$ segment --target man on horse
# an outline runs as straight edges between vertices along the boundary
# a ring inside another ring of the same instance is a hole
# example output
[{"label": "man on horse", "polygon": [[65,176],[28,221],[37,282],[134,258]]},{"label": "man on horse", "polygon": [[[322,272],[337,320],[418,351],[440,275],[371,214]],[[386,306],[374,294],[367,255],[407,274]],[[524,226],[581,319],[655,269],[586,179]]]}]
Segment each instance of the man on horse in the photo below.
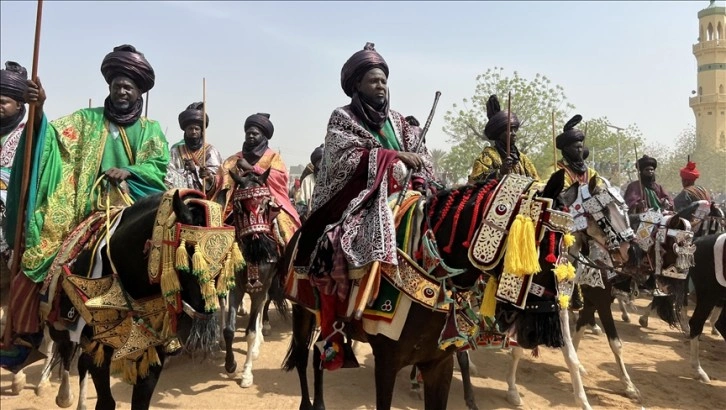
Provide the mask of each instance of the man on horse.
[{"label": "man on horse", "polygon": [[[169,158],[168,144],[158,122],[142,117],[143,100],[141,95],[153,87],[155,80],[154,70],[144,56],[131,45],[121,45],[106,55],[101,65],[101,72],[109,86],[109,94],[103,107],[81,109],[68,116],[48,122],[43,109],[46,94],[40,82],[28,81],[27,102],[36,104],[35,131],[33,142],[37,160],[30,164],[27,215],[24,238],[24,250],[20,264],[21,273],[15,275],[11,287],[11,307],[13,331],[17,335],[36,334],[40,329],[39,314],[39,290],[60,247],[67,235],[95,209],[96,198],[92,189],[101,174],[127,192],[133,200],[165,190],[164,179]],[[16,239],[13,235],[18,215],[20,190],[23,183],[20,172],[13,172],[8,193],[8,241],[11,246]],[[23,168],[23,155],[17,155],[12,168],[18,170]],[[24,146],[24,133],[18,146]]]},{"label": "man on horse", "polygon": [[[488,120],[483,133],[493,144],[484,148],[480,155],[475,161],[468,179],[470,184],[486,180],[491,177],[500,179],[505,175],[511,173],[527,176],[536,180],[540,178],[533,162],[524,154],[519,151],[516,145],[517,133],[520,123],[516,114],[501,110],[497,95],[491,95],[486,105]],[[507,138],[508,122],[510,136]],[[509,139],[509,149],[506,147]]]},{"label": "man on horse", "polygon": [[645,155],[637,161],[637,166],[639,173],[639,180],[631,182],[627,187],[624,198],[631,214],[636,213],[641,213],[651,209],[658,211],[663,210],[671,210],[673,201],[666,189],[661,185],[656,182],[655,170],[657,167],[657,160],[649,156]]},{"label": "man on horse", "polygon": [[[27,70],[15,62],[9,61],[5,63],[5,69],[0,70],[0,299],[3,305],[7,305],[10,280],[9,264],[12,251],[7,245],[4,220],[7,196],[7,189],[10,179],[13,160],[24,128],[26,119],[25,94],[27,90]],[[0,321],[4,323],[5,311],[3,306],[0,312]]]},{"label": "man on horse", "polygon": [[[194,189],[206,193],[207,198],[212,198],[221,182],[221,176],[218,172],[222,162],[221,153],[213,146],[205,142],[206,128],[209,124],[209,117],[203,110],[203,103],[196,102],[189,105],[186,110],[180,113],[178,119],[180,127],[183,131],[183,140],[173,145],[170,149],[170,160],[166,177],[166,183],[168,187]],[[202,118],[206,114],[206,121]]]},{"label": "man on horse", "polygon": [[[326,337],[332,334],[335,319],[352,315],[348,310],[349,291],[368,274],[375,260],[381,264],[398,265],[395,226],[388,196],[405,189],[414,189],[424,193],[428,181],[433,179],[430,154],[424,144],[419,142],[420,137],[401,114],[389,108],[388,77],[390,68],[371,42],[364,49],[353,54],[341,69],[341,86],[346,95],[352,99],[350,104],[334,110],[329,120],[321,168],[317,177],[312,203],[312,211],[300,236],[295,266],[309,271],[309,276],[302,278],[296,274],[289,275],[286,291],[288,298],[310,308],[320,308],[322,336]],[[324,363],[325,368],[333,369],[342,366],[342,354]],[[401,187],[408,169],[413,169],[411,186]],[[312,287],[317,287],[320,304],[314,302]],[[338,334],[331,343],[343,344]]]},{"label": "man on horse", "polygon": [[586,165],[585,160],[584,132],[574,127],[581,122],[582,116],[576,115],[567,122],[563,129],[563,132],[557,136],[555,141],[557,149],[561,151],[561,158],[557,163],[557,170],[564,170],[565,176],[565,184],[563,189],[569,188],[573,183],[588,184],[591,178],[598,176],[597,172],[592,168]]},{"label": "man on horse", "polygon": [[305,220],[309,214],[312,203],[313,192],[316,184],[316,178],[319,173],[323,155],[323,149],[324,145],[321,145],[315,148],[310,157],[311,162],[301,175],[301,185],[296,197],[296,207],[301,218],[301,220]]},{"label": "man on horse", "polygon": [[241,151],[227,158],[222,165],[222,179],[221,186],[216,198],[223,205],[227,216],[232,213],[232,200],[236,182],[230,173],[237,173],[252,172],[259,175],[263,174],[269,169],[270,173],[266,183],[270,191],[281,211],[276,218],[279,239],[286,244],[300,226],[300,220],[298,214],[289,198],[288,187],[289,174],[280,154],[267,146],[274,133],[274,128],[268,113],[257,113],[248,117],[244,123],[245,135],[245,140]]},{"label": "man on horse", "polygon": [[695,184],[696,180],[700,177],[700,173],[696,167],[696,163],[688,161],[684,168],[680,169],[680,173],[683,189],[674,199],[674,208],[676,212],[678,212],[696,201],[703,200],[712,201],[711,195],[707,189],[699,185]]}]

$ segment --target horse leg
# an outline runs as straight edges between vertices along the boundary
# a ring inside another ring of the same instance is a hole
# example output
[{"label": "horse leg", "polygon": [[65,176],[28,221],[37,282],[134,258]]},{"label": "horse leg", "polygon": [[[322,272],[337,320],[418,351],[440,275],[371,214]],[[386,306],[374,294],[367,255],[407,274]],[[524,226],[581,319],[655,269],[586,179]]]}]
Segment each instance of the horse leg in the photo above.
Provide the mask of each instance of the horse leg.
[{"label": "horse leg", "polygon": [[610,306],[610,304],[601,303],[597,307],[597,312],[600,318],[606,333],[611,350],[614,355],[616,363],[620,371],[620,377],[622,382],[625,386],[625,395],[632,400],[643,401],[639,391],[633,383],[627,371],[622,355],[622,343],[618,335]]},{"label": "horse leg", "polygon": [[81,353],[78,359],[79,388],[79,394],[78,401],[77,410],[86,410],[87,391],[88,373],[91,366],[93,366],[92,360],[90,356],[86,354]]},{"label": "horse leg", "polygon": [[[710,383],[710,378],[701,366],[699,356],[699,337],[701,334],[706,320],[709,316],[713,307],[713,302],[703,297],[699,297],[689,324],[690,326],[690,343],[691,353],[690,364],[696,378],[705,383]],[[723,317],[723,311],[721,315]]]},{"label": "horse leg", "polygon": [[421,387],[419,383],[419,376],[420,372],[417,366],[413,365],[410,373],[411,393],[413,394],[420,400],[424,399],[423,398],[421,390]]},{"label": "horse leg", "polygon": [[244,364],[240,386],[244,388],[252,386],[253,382],[253,376],[252,372],[254,360],[258,358],[261,344],[263,343],[264,337],[261,332],[257,332],[262,329],[262,313],[267,297],[267,292],[260,290],[250,295],[251,299],[251,307],[250,316],[246,332],[247,348],[246,360]]},{"label": "horse leg", "polygon": [[[584,336],[585,332],[587,326],[592,326],[595,322],[595,300],[602,298],[608,298],[608,294],[603,289],[586,286],[581,286],[584,302],[583,309],[580,311],[578,320],[575,328],[576,330],[572,340],[575,351],[579,348],[579,344]],[[580,362],[579,367],[580,374],[586,376],[587,372],[584,366]]]},{"label": "horse leg", "polygon": [[469,351],[456,352],[457,360],[461,373],[464,390],[464,396],[466,405],[469,410],[478,410],[478,409],[473,391],[470,374],[470,362]]},{"label": "horse leg", "polygon": [[96,410],[114,410],[116,405],[115,401],[112,394],[110,380],[110,363],[113,352],[111,348],[103,345],[104,353],[104,360],[101,366],[97,366],[93,363],[89,362],[93,359],[84,353],[88,371],[91,375],[97,394]]},{"label": "horse leg", "polygon": [[720,332],[725,341],[726,339],[726,310],[722,309],[717,320],[715,324],[714,323],[714,328],[719,332]]},{"label": "horse leg", "polygon": [[44,342],[45,346],[44,353],[46,357],[39,381],[35,389],[36,396],[42,396],[46,390],[50,387],[50,377],[52,370],[53,355],[56,347],[51,337],[47,325],[44,331]]},{"label": "horse leg", "polygon": [[62,408],[67,408],[71,406],[74,399],[70,384],[70,370],[72,358],[76,348],[76,344],[70,340],[68,332],[63,332],[64,336],[64,340],[56,341],[58,344],[58,353],[60,354],[62,367],[61,376],[61,383],[55,400],[57,405]]},{"label": "horse leg", "polygon": [[144,378],[137,381],[133,388],[131,407],[132,410],[146,410],[150,408],[150,402],[161,373],[163,369],[164,355],[163,349],[159,348],[156,348],[160,360],[163,365],[157,366],[149,366],[148,375]]},{"label": "horse leg", "polygon": [[641,327],[647,328],[648,326],[648,322],[649,316],[654,309],[655,311],[655,307],[653,302],[652,300],[646,309],[646,310],[643,314],[639,319],[639,323]]},{"label": "horse leg", "polygon": [[233,347],[236,325],[237,310],[239,305],[243,299],[244,294],[238,291],[238,287],[228,293],[228,308],[226,311],[226,318],[223,330],[223,335],[225,342],[225,369],[228,374],[232,374],[236,371],[237,365],[234,355]]},{"label": "horse leg", "polygon": [[518,392],[516,385],[516,373],[519,361],[523,355],[523,349],[518,346],[512,346],[511,352],[512,360],[507,378],[508,389],[506,397],[509,403],[515,406],[522,406],[521,398]]},{"label": "horse leg", "polygon": [[[315,405],[311,404],[307,379],[307,367],[309,355],[309,343],[314,333],[316,322],[315,316],[303,307],[297,304],[293,304],[292,311],[292,337],[286,357],[283,363],[283,369],[290,372],[294,367],[297,371],[300,385],[301,395],[301,401],[299,406],[299,410],[310,410],[314,409],[323,410],[325,409],[322,392],[322,370],[319,369],[320,358],[316,348],[314,348],[314,366],[315,388]],[[318,395],[318,388],[320,392]]]},{"label": "horse leg", "polygon": [[[384,343],[380,344],[372,345],[374,357],[375,368],[376,406],[376,410],[390,410],[395,383],[396,375],[400,369],[396,361],[396,357],[399,352],[395,347]],[[429,409],[429,395],[433,394],[429,389],[434,390],[436,389],[431,380],[427,377],[427,373],[424,369],[427,365],[418,363],[424,379],[424,404],[426,409]],[[446,401],[444,401],[444,406],[436,409],[445,409],[446,405]],[[453,372],[453,367],[451,367],[449,372]],[[448,393],[448,384],[446,388]],[[436,376],[432,374],[431,377]]]},{"label": "horse leg", "polygon": [[272,300],[268,298],[264,305],[263,313],[262,318],[262,335],[265,336],[269,336],[271,333],[271,328],[269,316],[269,307]]},{"label": "horse leg", "polygon": [[[717,320],[723,309],[722,307],[717,306],[715,307],[714,307],[708,320],[711,325],[712,329],[711,330],[711,334],[715,336],[719,336],[719,331],[716,327],[716,324]],[[723,332],[720,333],[724,334]]]},{"label": "horse leg", "polygon": [[580,365],[575,349],[573,345],[569,326],[568,311],[567,309],[561,309],[559,313],[560,322],[564,344],[562,348],[563,355],[569,369],[576,403],[584,409],[590,410],[591,409],[585,393],[579,369]]},{"label": "horse leg", "polygon": [[[443,410],[447,408],[448,398],[453,372],[453,358],[450,354],[439,359],[429,362],[419,364],[424,381],[424,406],[426,410]],[[474,405],[473,409],[476,409],[476,405]],[[378,394],[378,386],[377,388],[377,396]],[[468,356],[466,360],[468,363]]]},{"label": "horse leg", "polygon": [[626,303],[624,302],[620,296],[616,297],[616,298],[618,302],[619,308],[621,312],[621,317],[624,323],[630,323],[631,321],[629,315],[629,314]]}]

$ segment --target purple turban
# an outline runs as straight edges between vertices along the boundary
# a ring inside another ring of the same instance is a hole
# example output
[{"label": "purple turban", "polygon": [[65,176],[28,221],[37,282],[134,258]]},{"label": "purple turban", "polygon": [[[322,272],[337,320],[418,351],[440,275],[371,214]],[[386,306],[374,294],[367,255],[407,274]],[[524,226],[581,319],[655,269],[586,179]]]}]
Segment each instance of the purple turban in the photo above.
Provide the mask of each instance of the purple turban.
[{"label": "purple turban", "polygon": [[345,63],[341,71],[341,86],[346,95],[350,97],[354,95],[356,85],[367,72],[374,68],[380,68],[388,78],[389,70],[387,63],[379,53],[375,51],[374,44],[369,42],[364,47],[364,49],[353,54]]},{"label": "purple turban", "polygon": [[110,85],[114,78],[121,76],[126,76],[132,80],[143,94],[153,88],[155,83],[155,74],[153,69],[142,53],[137,51],[136,48],[130,45],[122,45],[114,48],[112,52],[106,55],[101,65],[101,71],[107,83]]},{"label": "purple turban", "polygon": [[[485,136],[490,140],[496,140],[507,128],[508,116],[508,112],[501,110],[500,104],[497,96],[492,94],[486,104],[488,121],[485,127],[484,132]],[[511,128],[519,128],[520,123],[516,115],[512,112],[511,117]]]},{"label": "purple turban", "polygon": [[0,71],[0,95],[12,98],[14,100],[21,103],[25,103],[25,94],[27,90],[27,81],[28,77],[26,69],[15,62],[11,61],[7,61],[5,64],[5,69]]},{"label": "purple turban", "polygon": [[247,130],[250,126],[255,126],[260,129],[267,138],[267,139],[271,139],[274,132],[274,127],[270,120],[270,114],[266,113],[259,113],[251,115],[247,118],[244,124],[244,129]]},{"label": "purple turban", "polygon": [[[191,104],[187,107],[185,111],[181,112],[178,117],[179,124],[182,130],[184,130],[190,124],[196,123],[203,127],[203,112],[204,104],[201,102],[196,102]],[[209,116],[205,112],[206,116],[206,126],[209,127]]]},{"label": "purple turban", "polygon": [[570,119],[565,125],[561,134],[556,137],[556,148],[561,150],[567,147],[576,142],[580,142],[584,141],[585,137],[584,133],[580,130],[573,128],[582,121],[582,116],[578,114]]}]

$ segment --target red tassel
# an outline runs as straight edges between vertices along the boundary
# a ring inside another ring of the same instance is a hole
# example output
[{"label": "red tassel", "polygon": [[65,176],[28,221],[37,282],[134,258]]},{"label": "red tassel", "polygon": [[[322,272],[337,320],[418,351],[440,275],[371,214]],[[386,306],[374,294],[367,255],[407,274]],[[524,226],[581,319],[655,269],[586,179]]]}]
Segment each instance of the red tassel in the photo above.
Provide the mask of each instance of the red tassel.
[{"label": "red tassel", "polygon": [[549,237],[549,252],[545,259],[546,262],[554,264],[557,260],[557,259],[554,253],[555,247],[555,233],[551,231]]},{"label": "red tassel", "polygon": [[464,241],[462,244],[462,246],[466,247],[464,248],[468,248],[470,247],[470,243],[467,239],[467,241]]}]

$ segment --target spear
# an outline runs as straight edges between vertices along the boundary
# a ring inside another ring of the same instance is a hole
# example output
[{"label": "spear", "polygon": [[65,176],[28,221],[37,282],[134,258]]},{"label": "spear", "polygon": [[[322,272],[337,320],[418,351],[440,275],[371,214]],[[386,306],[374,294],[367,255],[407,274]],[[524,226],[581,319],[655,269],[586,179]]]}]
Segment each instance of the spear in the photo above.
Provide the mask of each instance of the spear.
[{"label": "spear", "polygon": [[[30,103],[28,110],[28,121],[25,131],[25,145],[23,155],[23,162],[19,201],[18,205],[20,209],[17,215],[17,223],[15,227],[15,232],[13,252],[13,259],[10,273],[11,283],[20,270],[20,262],[22,258],[23,244],[25,239],[23,235],[24,231],[26,211],[26,204],[28,193],[28,188],[30,177],[30,168],[32,157],[33,138],[35,130],[36,103]],[[38,81],[37,75],[38,69],[40,38],[42,17],[42,0],[38,0],[37,6],[33,58],[31,76],[32,79],[37,85]],[[6,346],[10,345],[12,333],[12,316],[8,311],[3,340],[3,344]]]},{"label": "spear", "polygon": [[[202,137],[203,141],[202,148],[202,168],[206,168],[206,129],[207,125],[206,112],[206,80],[203,76],[203,95],[202,118],[203,125],[202,130]],[[206,181],[202,180],[202,185],[203,193],[206,199]]]},{"label": "spear", "polygon": [[144,117],[148,118],[149,99],[149,91],[147,91],[146,96],[145,106],[145,110]]},{"label": "spear", "polygon": [[92,108],[92,100],[93,99],[89,98],[88,103],[88,107],[89,109]]},{"label": "spear", "polygon": [[553,166],[553,172],[558,170],[557,169],[557,156],[556,139],[555,118],[555,111],[552,111],[552,128],[553,150],[553,157],[554,161]]},{"label": "spear", "polygon": [[510,134],[511,130],[511,91],[509,91],[508,96],[507,108],[508,112],[507,117],[507,131],[506,150],[507,158],[509,158],[510,154],[510,148],[511,138]]}]

